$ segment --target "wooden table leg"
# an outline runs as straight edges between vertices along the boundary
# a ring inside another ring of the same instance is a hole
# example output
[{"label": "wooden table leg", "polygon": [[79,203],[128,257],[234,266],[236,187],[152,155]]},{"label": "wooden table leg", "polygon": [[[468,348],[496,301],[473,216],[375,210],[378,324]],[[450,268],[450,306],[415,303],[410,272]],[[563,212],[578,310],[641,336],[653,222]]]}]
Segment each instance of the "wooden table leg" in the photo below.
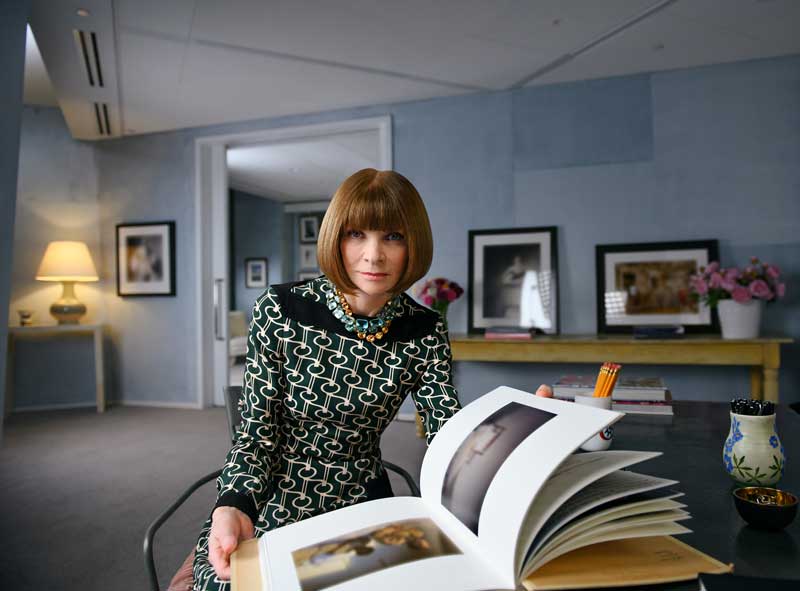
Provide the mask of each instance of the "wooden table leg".
[{"label": "wooden table leg", "polygon": [[755,400],[763,400],[763,370],[761,366],[750,366],[750,397]]},{"label": "wooden table leg", "polygon": [[780,349],[778,344],[769,344],[764,346],[764,367],[763,371],[764,379],[764,387],[763,396],[764,400],[771,401],[775,403],[779,403],[779,392],[778,379],[780,363]]}]

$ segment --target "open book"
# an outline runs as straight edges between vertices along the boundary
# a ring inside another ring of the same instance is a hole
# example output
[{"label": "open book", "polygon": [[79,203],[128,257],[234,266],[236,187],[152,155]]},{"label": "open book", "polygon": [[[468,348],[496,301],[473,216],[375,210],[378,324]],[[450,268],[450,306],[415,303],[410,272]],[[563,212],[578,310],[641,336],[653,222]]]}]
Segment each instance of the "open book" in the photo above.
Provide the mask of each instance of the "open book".
[{"label": "open book", "polygon": [[[586,546],[614,540],[686,533],[690,531],[678,523],[690,517],[671,488],[676,482],[623,469],[660,454],[656,452],[612,451],[572,454],[584,441],[624,416],[618,413],[540,397],[507,387],[499,387],[460,410],[439,432],[428,449],[421,468],[421,497],[395,497],[350,506],[268,532],[257,541],[262,591],[336,591],[456,589],[465,590],[514,589],[533,572],[567,552]],[[233,558],[234,590],[237,586],[236,553]]]}]

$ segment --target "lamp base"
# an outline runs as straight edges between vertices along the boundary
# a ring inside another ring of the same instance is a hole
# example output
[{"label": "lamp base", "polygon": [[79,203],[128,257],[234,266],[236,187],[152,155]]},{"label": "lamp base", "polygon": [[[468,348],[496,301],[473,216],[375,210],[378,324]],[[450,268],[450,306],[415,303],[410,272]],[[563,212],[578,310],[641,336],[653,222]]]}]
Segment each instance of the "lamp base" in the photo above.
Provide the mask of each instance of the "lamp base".
[{"label": "lamp base", "polygon": [[85,315],[87,310],[86,306],[75,297],[74,290],[74,282],[63,281],[63,295],[50,306],[50,313],[58,322],[58,324],[78,324],[81,317]]}]

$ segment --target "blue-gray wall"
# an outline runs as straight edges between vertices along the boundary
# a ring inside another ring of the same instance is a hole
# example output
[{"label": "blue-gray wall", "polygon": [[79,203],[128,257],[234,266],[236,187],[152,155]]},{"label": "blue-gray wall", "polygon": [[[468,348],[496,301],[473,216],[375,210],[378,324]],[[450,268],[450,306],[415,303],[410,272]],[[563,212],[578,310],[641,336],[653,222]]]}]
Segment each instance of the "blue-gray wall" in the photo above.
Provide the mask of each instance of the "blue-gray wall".
[{"label": "blue-gray wall", "polygon": [[[415,182],[428,206],[437,246],[430,275],[444,275],[466,285],[468,229],[558,225],[562,333],[595,333],[594,244],[601,243],[719,238],[724,264],[740,264],[752,254],[784,267],[789,284],[789,297],[766,310],[765,329],[800,338],[800,311],[797,306],[800,274],[800,240],[789,232],[800,223],[800,55],[628,77],[254,121],[95,143],[105,273],[113,271],[113,225],[123,221],[174,219],[178,226],[178,297],[139,300],[108,297],[108,314],[114,329],[119,394],[125,401],[196,401],[194,324],[196,315],[192,258],[194,243],[194,139],[206,135],[310,124],[390,114],[393,120],[394,167]],[[531,389],[564,373],[597,371],[594,366],[457,363],[456,381],[466,402],[500,383]],[[749,383],[747,369],[667,367],[637,367],[636,372],[663,375],[678,399],[724,399],[745,391]],[[799,347],[784,347],[781,393],[784,401],[800,400]],[[455,333],[466,329],[466,300],[451,305],[450,328]]]},{"label": "blue-gray wall", "polygon": [[[25,107],[22,114],[22,130],[19,151],[19,172],[14,237],[13,265],[9,311],[9,324],[18,325],[18,309],[34,310],[36,324],[55,324],[48,307],[61,295],[62,285],[58,283],[36,281],[34,277],[48,243],[53,240],[77,240],[85,242],[98,269],[102,256],[100,241],[95,152],[93,143],[73,141],[59,108]],[[57,339],[19,338],[14,357],[14,408],[84,404],[91,407],[95,404],[94,357],[91,337],[62,337]],[[106,317],[104,291],[113,278],[102,274],[98,283],[79,284],[75,287],[77,297],[87,305],[87,313],[82,319],[82,323],[103,323]]]},{"label": "blue-gray wall", "polygon": [[268,284],[275,284],[284,282],[282,268],[284,233],[284,215],[282,203],[263,197],[253,195],[242,191],[232,190],[230,194],[231,204],[231,236],[233,268],[231,272],[235,288],[234,309],[244,311],[249,322],[253,306],[258,296],[263,292],[265,288],[246,288],[245,283],[245,258],[268,258]]},{"label": "blue-gray wall", "polygon": [[[3,73],[3,82],[0,86],[0,389],[0,413],[5,407],[5,399],[8,310],[10,294],[16,196],[23,87],[26,30],[29,2],[21,0],[14,2],[0,2],[0,69]],[[2,420],[0,420],[0,438],[2,438]]]}]

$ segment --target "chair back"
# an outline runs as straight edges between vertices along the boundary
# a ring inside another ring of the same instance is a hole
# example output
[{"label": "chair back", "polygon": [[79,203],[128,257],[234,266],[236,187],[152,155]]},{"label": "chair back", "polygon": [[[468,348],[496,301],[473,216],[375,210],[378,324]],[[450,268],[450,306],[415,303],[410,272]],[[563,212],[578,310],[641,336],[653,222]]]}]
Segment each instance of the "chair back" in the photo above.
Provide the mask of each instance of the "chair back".
[{"label": "chair back", "polygon": [[229,433],[232,444],[235,440],[236,436],[236,430],[241,420],[241,412],[239,403],[243,395],[243,386],[229,386],[223,388],[224,394],[226,414],[228,421]]}]

